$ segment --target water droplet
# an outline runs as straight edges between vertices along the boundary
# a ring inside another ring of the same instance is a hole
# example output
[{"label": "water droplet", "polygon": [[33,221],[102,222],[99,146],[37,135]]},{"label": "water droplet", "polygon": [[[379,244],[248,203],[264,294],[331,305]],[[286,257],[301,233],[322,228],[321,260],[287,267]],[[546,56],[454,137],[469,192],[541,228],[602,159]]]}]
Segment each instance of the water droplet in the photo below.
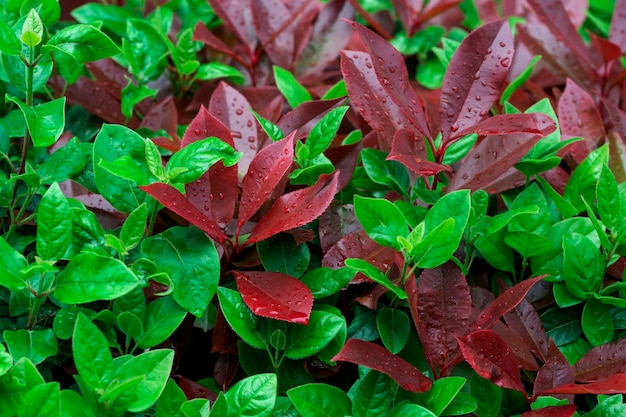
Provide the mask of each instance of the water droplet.
[{"label": "water droplet", "polygon": [[454,132],[458,131],[459,127],[457,124],[455,124],[451,127],[451,131]]},{"label": "water droplet", "polygon": [[500,64],[504,67],[508,67],[510,63],[510,58],[508,57],[504,57],[500,62]]},{"label": "water droplet", "polygon": [[201,135],[201,130],[199,129],[195,129],[194,132],[196,135]]},{"label": "water droplet", "polygon": [[499,43],[500,47],[503,47],[503,49],[506,45],[504,42],[500,41]]},{"label": "water droplet", "polygon": [[243,110],[241,109],[236,109],[236,115],[241,115],[243,114]]},{"label": "water droplet", "polygon": [[242,136],[241,132],[237,131],[231,131],[231,134],[233,138],[238,138],[236,139],[242,138]]}]

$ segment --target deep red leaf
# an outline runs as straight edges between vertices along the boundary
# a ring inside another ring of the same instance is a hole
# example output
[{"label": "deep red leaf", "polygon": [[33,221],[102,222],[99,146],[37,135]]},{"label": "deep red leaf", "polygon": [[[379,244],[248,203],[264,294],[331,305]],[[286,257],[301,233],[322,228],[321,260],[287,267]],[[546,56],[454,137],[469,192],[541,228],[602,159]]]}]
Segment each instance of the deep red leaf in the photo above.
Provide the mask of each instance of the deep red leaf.
[{"label": "deep red leaf", "polygon": [[422,0],[391,0],[392,5],[397,13],[399,18],[404,26],[408,36],[411,37],[416,29],[416,24],[419,14],[422,9],[424,1]]},{"label": "deep red leaf", "polygon": [[[414,325],[417,331],[419,321],[418,300],[418,294],[417,281],[414,275],[412,275],[406,279],[404,287],[408,300],[410,313],[413,320]],[[401,261],[399,260],[396,262],[404,262],[403,258]]]},{"label": "deep red leaf", "polygon": [[460,137],[473,133],[477,134],[481,137],[496,135],[503,136],[517,134],[532,134],[544,136],[556,129],[553,120],[541,113],[531,113],[527,114],[502,114],[490,117],[458,133]]},{"label": "deep red leaf", "polygon": [[295,51],[294,26],[291,26],[293,19],[289,10],[283,2],[279,0],[250,0],[254,26],[258,37],[273,63],[284,68],[290,68],[294,58]]},{"label": "deep red leaf", "polygon": [[308,136],[311,129],[324,115],[341,103],[345,101],[344,97],[331,100],[316,100],[303,103],[293,110],[283,116],[278,123],[278,127],[284,132],[290,132],[298,130],[297,139]]},{"label": "deep red leaf", "polygon": [[257,45],[258,41],[252,21],[252,15],[249,0],[207,0],[217,15],[223,20],[225,25],[229,27],[237,36],[241,42],[248,46],[249,51],[254,51]]},{"label": "deep red leaf", "polygon": [[258,153],[252,161],[243,180],[243,186],[239,211],[238,226],[240,227],[251,218],[268,199],[292,164],[294,149],[294,139],[296,132],[294,131],[282,140],[275,142],[264,148]]},{"label": "deep red leaf", "polygon": [[396,160],[418,175],[431,176],[443,171],[452,171],[449,166],[444,165],[433,162],[427,160],[426,144],[423,137],[416,137],[412,131],[405,129],[396,130],[393,140],[391,151],[387,157],[388,160]]},{"label": "deep red leaf", "polygon": [[517,334],[501,321],[497,321],[493,327],[493,331],[501,337],[510,348],[520,368],[534,372],[538,371],[540,367],[532,353],[525,344],[518,334]]},{"label": "deep red leaf", "polygon": [[538,277],[527,279],[510,288],[501,294],[483,310],[479,316],[476,326],[477,330],[484,329],[488,329],[506,313],[514,309],[525,297],[528,292],[532,287],[534,285],[545,277],[545,275]]},{"label": "deep red leaf", "polygon": [[500,94],[513,59],[514,45],[511,31],[507,20],[503,19],[485,24],[469,34],[459,46],[452,58],[446,71],[441,91],[440,104],[440,113],[442,124],[442,137],[444,144],[452,137],[475,124],[486,116]]},{"label": "deep red leaf", "polygon": [[573,384],[575,379],[573,368],[552,340],[551,341],[547,359],[543,366],[539,371],[536,376],[533,388],[533,397],[535,398],[547,390],[567,384]]},{"label": "deep red leaf", "polygon": [[[430,0],[427,4],[423,9],[418,22],[415,24],[419,25],[427,21],[436,16],[441,14],[450,9],[457,6],[463,0]],[[418,28],[413,28],[414,30]]]},{"label": "deep red leaf", "polygon": [[574,366],[574,370],[577,382],[592,382],[601,381],[609,376],[620,373],[626,373],[626,339],[621,339],[616,342],[610,343],[595,347],[588,351]]},{"label": "deep red leaf", "polygon": [[228,389],[236,374],[239,368],[239,358],[237,354],[229,353],[221,353],[216,360],[214,368],[213,375],[215,382],[224,392]]},{"label": "deep red leaf", "polygon": [[417,329],[426,358],[433,368],[437,368],[443,373],[458,353],[459,348],[456,337],[465,336],[470,332],[470,320],[472,305],[469,288],[465,277],[457,266],[450,261],[434,269],[426,269],[420,275],[417,285],[417,308],[418,314]]},{"label": "deep red leaf", "polygon": [[150,195],[166,207],[200,229],[212,238],[221,243],[227,238],[215,221],[209,218],[176,189],[166,184],[160,183],[156,183],[139,187]]},{"label": "deep red leaf", "polygon": [[313,297],[309,288],[303,283],[295,278],[281,273],[264,271],[232,271],[243,300],[255,315],[294,323],[307,324],[309,319],[313,303]]},{"label": "deep red leaf", "polygon": [[515,357],[505,342],[494,332],[490,330],[480,330],[463,337],[457,338],[463,356],[470,366],[482,377],[488,379],[496,385],[505,388],[511,389],[525,393],[521,380],[520,371]]},{"label": "deep red leaf", "polygon": [[330,204],[333,199],[337,189],[338,176],[338,172],[327,175],[321,175],[317,183],[312,186],[295,191],[284,195],[277,199],[270,209],[258,223],[254,227],[247,242],[249,244],[255,243],[263,240],[283,231],[302,226],[318,218],[326,209]]},{"label": "deep red leaf", "polygon": [[187,399],[201,398],[205,398],[211,401],[215,401],[217,398],[217,394],[205,387],[187,378],[180,376],[176,376],[178,383],[179,387],[183,390]]},{"label": "deep red leaf", "polygon": [[324,254],[341,239],[351,233],[362,230],[361,224],[357,221],[352,203],[344,205],[337,201],[333,201],[324,213],[319,217],[319,236],[321,249]]},{"label": "deep red leaf", "polygon": [[238,162],[238,172],[243,176],[247,171],[250,163],[256,154],[258,146],[257,139],[257,135],[256,120],[250,111],[251,106],[247,99],[239,92],[222,81],[215,90],[211,98],[209,106],[209,112],[219,120],[229,129],[236,149],[244,154]]},{"label": "deep red leaf", "polygon": [[576,405],[568,404],[569,405],[554,406],[550,406],[538,409],[525,412],[520,417],[572,417],[577,409]]},{"label": "deep red leaf", "polygon": [[237,344],[240,339],[226,320],[221,309],[218,307],[217,316],[215,322],[211,339],[211,353],[238,353],[238,348]]},{"label": "deep red leaf", "polygon": [[432,381],[425,376],[416,368],[408,362],[401,358],[391,353],[383,347],[377,344],[357,339],[349,339],[341,350],[336,356],[332,358],[332,361],[343,361],[358,364],[385,374],[389,376],[395,381],[404,389],[411,392],[424,392],[429,390],[432,385]]},{"label": "deep red leaf", "polygon": [[622,55],[621,47],[617,45],[610,41],[600,37],[592,33],[589,34],[592,44],[604,63],[608,64],[617,59]]},{"label": "deep red leaf", "polygon": [[177,151],[180,147],[180,139],[177,134],[178,114],[173,96],[170,95],[152,106],[141,122],[140,127],[144,127],[154,131],[162,129],[166,131],[173,138],[160,137],[152,138],[153,142],[158,145],[173,152]]},{"label": "deep red leaf", "polygon": [[[327,149],[324,154],[332,163],[339,172],[338,192],[342,190],[349,184],[352,179],[361,149],[365,146],[363,142],[367,138],[367,134],[364,139],[354,144],[343,146],[337,146]],[[376,135],[376,133],[370,130],[369,134]]]},{"label": "deep red leaf", "polygon": [[624,54],[626,51],[626,0],[617,0],[615,3],[613,15],[612,17],[609,35],[609,40],[620,47]]},{"label": "deep red leaf", "polygon": [[544,362],[548,359],[548,343],[545,331],[543,325],[537,312],[530,302],[524,299],[518,304],[516,308],[505,314],[503,316],[509,328],[522,339],[525,345],[540,359]]},{"label": "deep red leaf", "polygon": [[567,79],[566,86],[559,100],[557,110],[562,135],[567,138],[572,137],[582,137],[584,140],[574,143],[569,151],[577,162],[581,162],[590,152],[596,148],[598,143],[605,138],[606,134],[601,114],[592,96],[570,79]]},{"label": "deep red leaf", "polygon": [[566,384],[550,389],[541,392],[541,395],[566,394],[593,394],[598,395],[602,394],[606,395],[617,394],[626,394],[626,375],[622,373],[616,373],[602,380],[585,384]]},{"label": "deep red leaf", "polygon": [[251,65],[242,57],[237,53],[236,49],[230,47],[218,37],[208,30],[205,24],[199,21],[194,30],[193,39],[199,41],[212,48],[231,57],[246,66]]}]

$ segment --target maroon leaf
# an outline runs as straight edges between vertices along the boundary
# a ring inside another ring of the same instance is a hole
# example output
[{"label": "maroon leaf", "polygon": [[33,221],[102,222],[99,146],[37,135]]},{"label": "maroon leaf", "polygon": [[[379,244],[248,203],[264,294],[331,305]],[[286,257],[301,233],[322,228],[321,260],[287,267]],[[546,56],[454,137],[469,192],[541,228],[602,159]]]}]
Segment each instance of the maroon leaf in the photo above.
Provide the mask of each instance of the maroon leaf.
[{"label": "maroon leaf", "polygon": [[501,294],[483,310],[479,316],[476,326],[477,329],[488,329],[506,313],[514,309],[525,297],[528,292],[532,287],[534,285],[545,277],[545,275],[533,278],[527,279],[510,288]]},{"label": "maroon leaf", "polygon": [[444,12],[449,9],[457,6],[463,0],[430,0],[424,8],[417,24],[424,22]]},{"label": "maroon leaf", "polygon": [[212,238],[221,243],[227,238],[215,221],[209,218],[176,189],[166,184],[160,183],[155,183],[150,185],[139,187],[146,192],[170,210],[183,218],[200,229]]},{"label": "maroon leaf", "polygon": [[468,35],[459,46],[452,58],[446,71],[441,91],[440,104],[440,113],[442,124],[442,137],[444,144],[458,132],[463,131],[485,117],[498,98],[509,70],[513,57],[514,45],[511,31],[507,20],[503,19],[485,24]]},{"label": "maroon leaf", "polygon": [[543,325],[537,312],[534,308],[531,303],[524,299],[518,304],[516,308],[505,314],[503,316],[509,328],[522,339],[525,345],[540,359],[544,362],[548,359],[548,344],[546,334]]},{"label": "maroon leaf", "polygon": [[201,42],[214,49],[231,57],[239,62],[246,67],[249,67],[249,62],[247,62],[239,55],[235,49],[229,46],[211,32],[208,29],[202,22],[198,22],[194,30],[193,39]]},{"label": "maroon leaf", "polygon": [[535,398],[547,390],[567,384],[573,384],[575,379],[574,371],[572,367],[553,341],[551,341],[547,359],[543,366],[539,371],[536,376],[533,388],[533,397]]},{"label": "maroon leaf", "polygon": [[566,384],[550,389],[541,392],[541,395],[566,394],[593,394],[597,395],[626,394],[626,375],[622,373],[617,373],[597,382],[593,382],[585,384]]},{"label": "maroon leaf", "polygon": [[626,339],[621,339],[616,342],[595,347],[588,351],[574,366],[574,370],[577,382],[593,382],[600,381],[611,375],[619,373],[626,373]]},{"label": "maroon leaf", "polygon": [[349,339],[339,353],[330,360],[335,361],[343,361],[358,364],[385,374],[389,376],[395,381],[404,389],[411,392],[424,392],[429,390],[432,385],[432,381],[425,376],[416,368],[408,362],[401,358],[391,353],[383,347],[374,343],[356,339]]},{"label": "maroon leaf", "polygon": [[156,144],[174,152],[180,148],[180,139],[177,134],[178,115],[174,99],[171,95],[152,106],[141,122],[140,127],[144,127],[154,131],[164,129],[168,134],[172,136],[172,139],[162,137],[160,138],[151,138]]},{"label": "maroon leaf", "polygon": [[[414,275],[412,275],[406,279],[404,287],[408,300],[410,313],[417,331],[419,321],[418,300],[418,294],[417,281]],[[404,262],[404,260],[401,261]]]},{"label": "maroon leaf", "polygon": [[205,398],[211,401],[215,401],[217,398],[217,394],[205,387],[187,378],[181,376],[177,376],[178,384],[182,391],[184,392],[187,399],[201,398]]},{"label": "maroon leaf", "polygon": [[515,357],[520,368],[535,372],[539,370],[540,368],[535,358],[522,339],[512,330],[502,322],[498,320],[493,327],[493,331],[499,335],[504,340],[511,350]]},{"label": "maroon leaf", "polygon": [[229,353],[220,353],[217,359],[214,368],[213,376],[216,383],[223,391],[227,390],[234,378],[239,368],[239,358],[237,354]]},{"label": "maroon leaf", "polygon": [[622,55],[621,47],[615,44],[592,33],[590,33],[592,44],[604,63],[608,64],[617,59]]},{"label": "maroon leaf", "polygon": [[337,190],[338,172],[327,175],[321,175],[317,183],[312,186],[289,193],[282,196],[274,203],[270,209],[258,223],[254,227],[247,242],[249,244],[256,243],[276,234],[293,228],[302,226],[314,220],[322,214],[330,204]]},{"label": "maroon leaf", "polygon": [[617,0],[615,3],[614,10],[611,23],[609,35],[609,40],[621,48],[622,53],[626,53],[626,0]]},{"label": "maroon leaf", "polygon": [[278,126],[283,132],[290,132],[298,130],[298,138],[307,137],[312,127],[329,111],[346,100],[342,97],[337,99],[329,100],[320,100],[310,101],[303,103],[293,110],[284,115],[279,121]]},{"label": "maroon leaf", "polygon": [[470,293],[465,276],[451,261],[433,269],[427,269],[422,272],[417,283],[417,307],[418,315],[417,328],[426,358],[433,368],[437,368],[443,373],[458,354],[458,345],[456,337],[467,335],[470,331],[470,320],[472,305]]},{"label": "maroon leaf", "polygon": [[401,163],[416,174],[427,176],[435,175],[440,172],[445,171],[452,171],[449,166],[444,165],[433,162],[427,160],[426,144],[424,137],[416,137],[412,131],[405,129],[396,130],[393,140],[391,151],[387,157],[388,160],[395,160]]},{"label": "maroon leaf", "polygon": [[258,42],[252,21],[252,15],[249,0],[207,0],[215,12],[248,48],[249,51],[254,51]]},{"label": "maroon leaf", "polygon": [[243,187],[239,211],[238,226],[240,227],[251,218],[268,199],[292,164],[294,148],[294,139],[296,132],[294,131],[282,140],[275,142],[264,148],[259,152],[251,162],[243,181]]},{"label": "maroon leaf", "polygon": [[307,324],[309,319],[313,303],[313,297],[309,288],[296,278],[277,272],[257,271],[244,272],[232,271],[243,300],[255,315],[294,323]]},{"label": "maroon leaf", "polygon": [[258,147],[256,121],[250,110],[251,107],[247,99],[239,92],[222,81],[213,93],[209,106],[209,112],[219,120],[229,129],[236,149],[244,154],[238,162],[238,171],[243,176],[247,171],[250,163],[256,154]]},{"label": "maroon leaf", "polygon": [[289,10],[283,2],[279,0],[250,0],[254,26],[258,37],[271,60],[275,64],[284,68],[290,68],[294,59],[295,49],[294,28],[288,29],[294,21]]},{"label": "maroon leaf", "polygon": [[459,138],[475,132],[480,137],[495,135],[503,136],[517,134],[532,134],[545,136],[556,129],[553,121],[545,115],[541,113],[530,113],[528,114],[503,114],[494,116],[480,122],[458,133]]},{"label": "maroon leaf", "polygon": [[482,377],[488,379],[496,385],[501,387],[515,390],[525,393],[521,380],[520,371],[515,357],[505,342],[494,332],[490,330],[480,330],[463,337],[457,338],[463,356],[470,366]]},{"label": "maroon leaf", "polygon": [[520,417],[572,417],[577,409],[576,405],[562,405],[560,406],[550,406],[538,409],[525,412]]},{"label": "maroon leaf", "polygon": [[353,205],[349,204],[342,205],[337,201],[333,201],[324,213],[320,216],[319,223],[319,236],[321,249],[324,254],[341,239],[351,233],[363,230],[355,215]]},{"label": "maroon leaf", "polygon": [[392,5],[397,13],[399,18],[404,26],[408,36],[412,37],[417,29],[416,24],[418,16],[423,6],[424,0],[391,0]]}]

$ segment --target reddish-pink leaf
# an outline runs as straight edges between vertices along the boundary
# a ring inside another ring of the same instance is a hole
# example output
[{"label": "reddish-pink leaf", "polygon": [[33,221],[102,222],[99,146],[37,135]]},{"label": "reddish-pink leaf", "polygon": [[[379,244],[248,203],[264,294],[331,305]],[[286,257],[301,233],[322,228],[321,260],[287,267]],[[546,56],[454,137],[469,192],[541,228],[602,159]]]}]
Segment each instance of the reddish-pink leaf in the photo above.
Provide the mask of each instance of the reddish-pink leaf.
[{"label": "reddish-pink leaf", "polygon": [[150,185],[139,187],[150,195],[166,207],[200,229],[212,238],[222,243],[227,237],[222,231],[217,223],[213,220],[209,218],[176,189],[166,184],[160,183],[155,183]]},{"label": "reddish-pink leaf", "polygon": [[331,100],[320,100],[310,101],[303,103],[293,110],[283,116],[278,123],[278,127],[284,132],[290,132],[298,130],[297,139],[308,136],[311,129],[324,115],[341,103],[345,101],[343,97]]},{"label": "reddish-pink leaf", "polygon": [[565,394],[593,394],[598,395],[602,394],[606,395],[617,394],[626,394],[626,375],[623,373],[616,373],[605,378],[599,381],[585,384],[566,384],[540,392],[541,395]]},{"label": "reddish-pink leaf", "polygon": [[419,25],[438,15],[443,13],[451,8],[456,7],[463,0],[430,0],[424,8],[417,23]]},{"label": "reddish-pink leaf", "polygon": [[[163,129],[174,138],[173,139],[161,138],[160,142],[169,142],[169,146],[165,146],[168,150],[176,151],[180,146],[180,139],[177,134],[178,114],[173,96],[170,95],[152,106],[141,122],[140,127],[144,127],[154,131],[157,131]],[[154,142],[157,143],[156,138],[152,138]]]},{"label": "reddish-pink leaf", "polygon": [[434,269],[427,269],[422,272],[417,283],[417,307],[418,315],[417,328],[424,353],[432,368],[438,368],[443,374],[450,362],[455,360],[458,353],[458,345],[456,337],[467,335],[470,331],[470,320],[472,305],[469,288],[465,277],[457,266],[450,261]]},{"label": "reddish-pink leaf", "polygon": [[313,296],[309,288],[303,283],[295,278],[278,272],[258,271],[232,271],[243,300],[255,315],[294,323],[307,324],[309,319],[313,303]]},{"label": "reddish-pink leaf", "polygon": [[207,0],[215,12],[233,32],[247,47],[250,52],[254,51],[258,42],[252,20],[252,15],[249,0]]},{"label": "reddish-pink leaf", "polygon": [[324,254],[341,239],[351,233],[363,230],[355,215],[353,205],[349,204],[342,205],[337,201],[333,201],[324,213],[319,217],[319,236],[321,249]]},{"label": "reddish-pink leaf", "polygon": [[396,130],[393,140],[391,151],[387,157],[388,160],[395,160],[401,163],[416,174],[427,176],[431,176],[443,171],[452,171],[449,166],[444,165],[433,162],[427,160],[426,144],[424,137],[416,137],[412,131],[405,129]]},{"label": "reddish-pink leaf", "polygon": [[238,226],[240,227],[251,218],[268,199],[292,164],[294,148],[294,139],[296,132],[294,131],[282,140],[275,142],[264,148],[258,153],[252,161],[243,180],[243,187],[239,211]]},{"label": "reddish-pink leaf", "polygon": [[250,64],[242,58],[235,49],[230,47],[218,37],[208,30],[205,24],[199,21],[194,30],[193,39],[201,42],[214,49],[231,57],[246,66]]},{"label": "reddish-pink leaf", "polygon": [[576,405],[568,404],[569,405],[554,406],[550,406],[538,409],[525,412],[520,417],[572,417],[577,409]]},{"label": "reddish-pink leaf", "polygon": [[616,342],[610,343],[595,347],[588,351],[574,366],[574,370],[577,382],[593,382],[600,381],[611,375],[619,373],[626,373],[626,339],[621,339]]},{"label": "reddish-pink leaf", "polygon": [[417,29],[416,24],[419,14],[422,9],[424,1],[422,0],[391,0],[391,2],[409,37],[413,36],[416,29]]},{"label": "reddish-pink leaf", "polygon": [[518,304],[516,308],[507,313],[503,316],[509,328],[522,339],[525,345],[540,359],[544,362],[548,359],[548,344],[546,334],[543,325],[537,312],[534,308],[531,303],[524,299]]},{"label": "reddish-pink leaf", "polygon": [[458,136],[462,137],[475,132],[480,137],[496,135],[504,136],[516,134],[532,134],[545,136],[555,130],[555,126],[553,120],[541,113],[531,113],[527,114],[503,114],[494,116],[480,122],[460,132]]},{"label": "reddish-pink leaf", "polygon": [[440,104],[440,113],[442,124],[442,137],[444,144],[458,132],[465,130],[484,118],[498,98],[509,70],[513,58],[514,44],[511,31],[507,20],[503,19],[485,24],[468,35],[459,46],[452,58],[446,71],[441,91]]},{"label": "reddish-pink leaf", "polygon": [[247,99],[239,92],[222,81],[215,90],[211,98],[209,106],[209,112],[219,120],[229,129],[236,149],[244,154],[238,162],[238,171],[242,176],[247,172],[249,164],[256,154],[258,147],[256,121],[250,110],[251,107]]},{"label": "reddish-pink leaf", "polygon": [[622,53],[626,53],[626,0],[617,0],[615,3],[614,10],[611,23],[609,35],[609,40],[620,47],[622,51]]},{"label": "reddish-pink leaf", "polygon": [[321,175],[317,183],[312,186],[295,191],[284,195],[277,199],[270,209],[254,227],[247,242],[249,244],[255,243],[261,241],[281,232],[294,228],[302,226],[314,220],[322,214],[330,204],[333,199],[337,189],[338,176],[338,172],[327,175]]},{"label": "reddish-pink leaf", "polygon": [[622,55],[621,47],[613,43],[592,33],[590,33],[591,40],[596,52],[598,53],[605,64],[608,64],[617,59]]},{"label": "reddish-pink leaf", "polygon": [[254,26],[258,37],[273,63],[284,68],[290,68],[294,59],[295,50],[294,27],[289,25],[294,22],[289,10],[281,0],[250,0]]},{"label": "reddish-pink leaf", "polygon": [[525,297],[528,292],[532,287],[534,285],[545,277],[545,275],[533,278],[527,279],[519,283],[505,291],[501,294],[483,310],[479,316],[476,326],[477,329],[488,329],[506,313],[514,309]]},{"label": "reddish-pink leaf", "polygon": [[515,357],[505,342],[494,332],[490,330],[480,330],[463,337],[457,338],[463,356],[470,366],[482,377],[488,379],[495,384],[503,388],[511,389],[525,393],[521,380],[520,371]]},{"label": "reddish-pink leaf", "polygon": [[493,331],[501,337],[510,348],[517,361],[518,365],[521,369],[525,369],[534,372],[538,371],[540,368],[535,358],[522,339],[513,331],[500,320],[493,325]]},{"label": "reddish-pink leaf", "polygon": [[543,366],[539,371],[536,376],[533,388],[533,397],[535,398],[547,390],[567,384],[573,384],[575,380],[574,371],[572,367],[553,341],[551,341],[547,359]]},{"label": "reddish-pink leaf", "polygon": [[416,368],[408,362],[401,358],[393,354],[383,347],[377,344],[357,339],[349,339],[341,350],[336,356],[332,358],[332,361],[343,361],[358,364],[385,374],[389,376],[395,381],[404,389],[411,392],[424,392],[429,390],[432,385],[432,381],[425,376]]},{"label": "reddish-pink leaf", "polygon": [[[406,279],[404,288],[408,298],[409,308],[414,325],[417,331],[419,321],[418,300],[418,294],[417,281],[414,275],[412,275]],[[401,261],[404,262],[404,260]]]}]

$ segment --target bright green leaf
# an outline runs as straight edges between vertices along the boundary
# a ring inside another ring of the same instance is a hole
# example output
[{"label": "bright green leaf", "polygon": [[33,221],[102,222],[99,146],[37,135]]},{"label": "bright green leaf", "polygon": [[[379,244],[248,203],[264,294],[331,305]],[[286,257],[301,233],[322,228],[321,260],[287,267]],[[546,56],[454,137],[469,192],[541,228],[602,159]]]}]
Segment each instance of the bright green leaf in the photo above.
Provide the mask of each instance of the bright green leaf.
[{"label": "bright green leaf", "polygon": [[274,65],[273,69],[276,85],[287,101],[292,109],[294,109],[299,105],[304,102],[312,100],[312,97],[308,90],[299,83],[292,73],[286,70]]},{"label": "bright green leaf", "polygon": [[304,417],[341,417],[350,416],[352,412],[352,405],[350,400],[344,392],[338,388],[327,384],[317,383],[312,383],[299,386],[286,391],[288,396],[300,414]]},{"label": "bright green leaf", "polygon": [[229,413],[229,417],[268,417],[272,414],[272,410],[276,399],[278,382],[275,374],[269,374],[265,373],[248,377],[240,381],[230,388],[225,396],[227,401]]},{"label": "bright green leaf", "polygon": [[91,62],[110,57],[120,52],[120,50],[110,38],[98,29],[91,25],[76,24],[67,27],[55,33],[45,45],[43,49],[44,51],[52,49],[65,53],[71,56],[79,63]]},{"label": "bright green leaf", "polygon": [[37,254],[45,260],[52,261],[57,261],[64,258],[70,248],[72,240],[72,220],[70,208],[68,203],[58,184],[54,182],[43,196],[39,205],[37,213]]},{"label": "bright green leaf", "polygon": [[40,330],[5,330],[2,335],[11,355],[15,358],[28,357],[36,366],[47,358],[56,355],[58,348],[58,343],[53,331],[49,328]]}]

